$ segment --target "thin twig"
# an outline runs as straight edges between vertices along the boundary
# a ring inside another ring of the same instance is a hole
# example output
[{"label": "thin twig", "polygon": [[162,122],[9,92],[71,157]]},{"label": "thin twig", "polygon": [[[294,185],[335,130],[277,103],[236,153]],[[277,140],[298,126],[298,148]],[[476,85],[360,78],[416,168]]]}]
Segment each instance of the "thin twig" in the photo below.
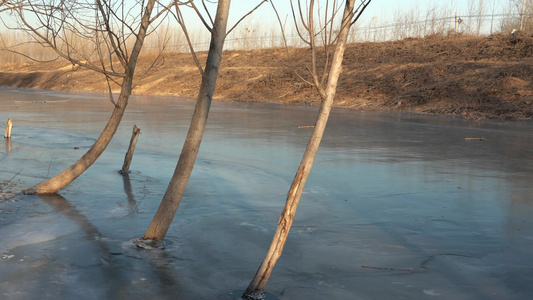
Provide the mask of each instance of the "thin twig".
[{"label": "thin twig", "polygon": [[14,178],[20,174],[24,168],[21,168],[23,169],[19,169],[21,170],[15,174],[12,178],[5,182],[6,184],[11,182]]},{"label": "thin twig", "polygon": [[[173,14],[177,21],[180,26],[181,27],[186,39],[194,61],[201,75],[204,76],[204,71],[202,65],[199,60],[189,35],[188,32],[183,16],[179,7],[178,3],[176,1],[175,7],[176,13],[175,15]],[[195,8],[195,11],[200,19],[205,23],[202,16],[200,12]],[[207,25],[206,26],[209,28]]]},{"label": "thin twig", "polygon": [[50,160],[48,167],[47,173],[45,177],[39,184],[45,181],[49,176],[52,162],[55,157],[56,153],[54,153],[54,154]]},{"label": "thin twig", "polygon": [[266,0],[264,0],[260,3],[253,9],[247,13],[242,17],[238,20],[232,28],[226,32],[226,36],[230,34],[235,27],[248,16],[251,14],[263,4],[268,1]]},{"label": "thin twig", "polygon": [[284,44],[287,56],[289,56],[288,46],[285,32],[283,24],[276,8],[275,9],[274,1],[272,0],[270,2],[273,9],[275,13],[279,23],[281,31]]}]

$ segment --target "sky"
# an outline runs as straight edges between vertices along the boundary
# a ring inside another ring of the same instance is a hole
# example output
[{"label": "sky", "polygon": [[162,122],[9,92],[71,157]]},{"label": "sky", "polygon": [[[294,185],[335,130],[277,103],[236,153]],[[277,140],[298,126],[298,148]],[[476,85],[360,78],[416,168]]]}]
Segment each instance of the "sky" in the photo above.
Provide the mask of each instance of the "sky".
[{"label": "sky", "polygon": [[[510,0],[372,0],[356,25],[360,28],[387,26],[392,24],[401,23],[397,16],[416,12],[414,18],[419,21],[423,21],[429,14],[434,13],[440,18],[450,18],[450,28],[453,28],[453,19],[456,13],[460,16],[467,16],[472,7],[477,7],[481,2],[485,7],[483,15],[499,14],[508,9]],[[262,34],[275,30],[279,31],[279,24],[270,3],[263,3],[263,5],[244,20],[228,39],[232,39],[247,33],[242,31],[250,29],[250,36],[262,31]],[[233,26],[239,19],[259,4],[262,0],[231,0],[229,27]],[[293,23],[290,0],[272,0],[282,20],[286,23],[288,35],[295,35],[295,31],[291,29]],[[190,31],[203,27],[196,16],[192,12],[184,13]],[[216,9],[216,4],[212,4],[211,11],[214,16]],[[205,38],[209,35],[205,30],[201,35]],[[319,3],[324,4],[326,0],[314,0]],[[485,28],[485,31],[492,30],[492,28]],[[339,4],[344,0],[338,0]],[[301,0],[305,3],[309,1]]]},{"label": "sky", "polygon": [[[399,14],[405,14],[416,12],[416,18],[420,20],[425,18],[429,12],[434,11],[440,17],[453,17],[456,13],[460,16],[469,14],[469,5],[477,6],[480,2],[485,5],[485,14],[501,13],[507,9],[511,0],[372,0],[356,26],[361,27],[372,27],[392,24],[398,22],[397,18]],[[243,21],[233,35],[242,34],[242,30],[253,28],[267,31],[274,29],[279,30],[279,25],[275,14],[270,3],[263,3],[263,5]],[[259,4],[263,0],[232,0],[230,10],[230,18],[228,26],[231,27],[242,17]],[[293,23],[291,9],[290,0],[270,0],[274,3],[281,18],[289,28]],[[196,15],[190,10],[183,9],[183,13],[190,32],[201,31],[200,36],[209,36]],[[211,2],[210,7],[211,14],[214,16],[216,9],[216,0],[209,0],[205,2]],[[176,22],[169,18],[169,25],[177,27]],[[0,22],[0,31],[3,31],[5,27]],[[326,0],[315,0],[319,3],[324,4]],[[133,3],[140,0],[124,0]],[[200,1],[197,1],[199,7],[201,7]],[[338,0],[340,4],[344,0]],[[307,0],[302,0],[302,2],[307,2]],[[362,0],[356,0],[357,3]],[[165,4],[165,0],[161,1]]]},{"label": "sky", "polygon": [[[425,16],[426,12],[432,8],[436,8],[440,11],[444,10],[463,15],[468,14],[468,7],[469,3],[476,3],[483,2],[486,7],[486,11],[490,14],[494,6],[496,11],[501,11],[508,7],[510,0],[372,0],[372,1],[361,18],[359,24],[368,25],[371,21],[382,24],[386,22],[392,23],[394,18],[395,14],[417,10],[421,16]],[[278,22],[271,6],[269,3],[265,3],[245,20],[249,23],[261,24],[263,26],[277,26]],[[230,15],[230,24],[234,24],[239,19],[256,6],[262,0],[234,0],[231,2]],[[283,20],[287,19],[287,22],[292,22],[290,0],[272,0],[276,7],[280,16]],[[200,26],[198,19],[191,11],[185,12],[185,16],[186,20],[195,26]],[[212,14],[215,14],[216,4],[211,5]],[[325,3],[325,0],[315,0],[320,3]],[[306,2],[306,0],[301,1]]]},{"label": "sky", "polygon": [[[488,14],[492,13],[492,7],[495,7],[495,11],[500,12],[508,7],[509,0],[373,0],[365,11],[360,20],[362,24],[368,24],[372,19],[382,23],[388,21],[392,22],[394,15],[400,12],[406,13],[413,10],[418,10],[421,16],[425,16],[428,11],[434,8],[456,12],[460,15],[468,15],[469,2],[477,5],[480,1],[484,3]],[[257,0],[233,0],[231,4],[230,16],[230,20],[234,21],[251,9],[261,1]],[[269,25],[277,22],[270,4],[266,3],[252,15],[251,19]],[[273,0],[282,20],[287,16],[290,18],[291,10],[289,0]]]}]

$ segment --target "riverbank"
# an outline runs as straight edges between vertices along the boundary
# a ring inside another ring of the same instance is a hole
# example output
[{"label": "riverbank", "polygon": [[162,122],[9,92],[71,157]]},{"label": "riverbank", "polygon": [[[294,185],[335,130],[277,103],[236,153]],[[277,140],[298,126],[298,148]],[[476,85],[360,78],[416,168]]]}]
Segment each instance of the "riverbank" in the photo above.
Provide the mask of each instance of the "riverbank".
[{"label": "riverbank", "polygon": [[[518,33],[477,37],[457,35],[448,37],[434,36],[418,39],[407,39],[393,42],[352,44],[347,47],[335,105],[358,110],[399,110],[456,115],[472,119],[503,119],[516,120],[533,118],[533,38],[532,34]],[[248,51],[225,51],[215,94],[215,98],[239,101],[260,101],[316,105],[320,102],[313,88],[302,81],[299,75],[308,79],[306,68],[310,59],[307,49],[267,49]],[[39,88],[72,91],[107,92],[107,84],[103,76],[92,71],[74,68],[70,63],[59,61],[44,63],[21,63],[0,65],[0,85],[28,88]],[[155,54],[146,54],[142,56],[136,71],[134,94],[174,95],[184,97],[196,97],[201,78],[190,54],[166,53],[154,63]],[[206,53],[199,53],[199,60],[204,62]]]}]

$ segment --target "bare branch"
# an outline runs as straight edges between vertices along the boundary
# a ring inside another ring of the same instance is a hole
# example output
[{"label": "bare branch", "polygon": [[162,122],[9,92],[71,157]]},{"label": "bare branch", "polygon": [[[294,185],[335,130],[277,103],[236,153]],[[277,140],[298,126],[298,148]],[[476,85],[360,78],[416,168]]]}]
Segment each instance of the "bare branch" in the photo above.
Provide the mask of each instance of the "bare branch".
[{"label": "bare branch", "polygon": [[[171,1],[168,5],[164,6],[164,9],[163,9],[154,16],[150,21],[150,23],[152,23],[162,15],[165,13],[169,13],[171,8],[174,6],[174,2],[176,1]],[[160,3],[159,1],[158,3]]]},{"label": "bare branch", "polygon": [[[202,14],[196,6],[192,0],[187,2],[188,6],[192,8],[196,13],[204,25],[208,30],[210,32],[212,31],[212,27],[213,22],[208,12],[208,16],[209,16],[211,23],[211,25],[205,20]],[[177,3],[176,5],[178,5]]]},{"label": "bare branch", "polygon": [[[117,56],[122,65],[126,70],[127,66],[127,56],[124,50],[120,46],[121,44],[120,39],[114,32],[111,28],[111,25],[108,14],[111,9],[107,4],[103,5],[101,0],[96,0],[96,4],[102,15],[103,20],[105,29],[109,36],[109,40],[110,44]],[[108,11],[106,14],[106,10]]]},{"label": "bare branch", "polygon": [[283,24],[277,10],[274,5],[273,0],[270,1],[270,2],[273,9],[275,13],[280,26],[281,31],[283,40],[284,42],[285,49],[288,55],[288,46],[285,32]]},{"label": "bare branch", "polygon": [[29,59],[32,61],[37,62],[51,62],[55,61],[60,57],[57,57],[53,59],[47,60],[43,60],[37,59],[31,56],[21,52],[5,48],[6,49],[0,49],[2,51],[4,51],[19,55]]},{"label": "bare branch", "polygon": [[[204,75],[204,71],[202,66],[197,56],[195,51],[186,26],[184,21],[183,16],[179,7],[178,2],[176,2],[175,5],[175,9],[176,13],[175,17],[178,23],[181,27],[186,39],[194,61],[199,71],[202,76]],[[203,23],[204,21],[198,10],[195,10],[198,15],[202,20]]]},{"label": "bare branch", "polygon": [[[114,72],[109,72],[96,67],[89,63],[83,62],[79,60],[69,56],[61,51],[58,46],[55,39],[50,39],[46,36],[40,33],[38,29],[29,24],[22,14],[22,12],[18,10],[18,14],[21,22],[28,28],[30,32],[43,41],[42,43],[49,45],[59,56],[69,61],[73,64],[82,66],[86,68],[103,74],[109,76],[124,77],[125,75],[124,73]],[[49,23],[48,25],[47,29],[50,29]]]},{"label": "bare branch", "polygon": [[358,20],[372,0],[362,0],[362,4],[361,2],[359,6],[354,12],[354,13],[358,12],[357,16],[354,18],[350,25],[351,26],[358,21]]},{"label": "bare branch", "polygon": [[[145,70],[137,80],[137,82],[141,82],[146,75],[161,61],[163,56],[163,52],[165,51],[167,43],[168,43],[170,38],[168,32],[168,28],[167,28],[165,33],[165,37],[163,40],[163,44],[158,47],[158,53],[156,57],[152,62],[150,66]],[[136,83],[133,87],[133,89],[135,89],[137,85]],[[158,39],[159,42],[162,39]]]},{"label": "bare branch", "polygon": [[[290,1],[291,6],[291,10],[293,17],[294,22],[297,33],[301,40],[305,43],[309,45],[310,45],[310,41],[307,40],[302,34],[300,28],[299,28],[297,19],[294,6],[293,5],[293,0]],[[303,26],[304,26],[307,31],[307,25],[306,27],[305,22],[301,13],[301,9],[300,0],[298,0],[298,5]]]},{"label": "bare branch", "polygon": [[[209,12],[209,10],[206,5],[205,0],[202,0],[202,4],[207,15],[208,15],[210,22],[210,24],[214,24],[213,18],[211,16]],[[191,4],[195,5],[192,2],[191,0]]]},{"label": "bare branch", "polygon": [[[311,66],[312,67],[308,68],[312,77],[314,83],[317,89],[321,86],[318,79],[317,70],[316,46],[315,42],[314,23],[314,7],[315,1],[311,0],[309,4],[308,11],[308,31],[310,39],[311,53]],[[304,14],[301,10],[300,14]],[[301,9],[301,5],[300,8]]]},{"label": "bare branch", "polygon": [[237,21],[233,27],[228,31],[226,32],[226,36],[230,34],[233,29],[237,27],[237,25],[256,10],[263,4],[269,0],[264,0],[257,5],[257,6],[247,13]]}]

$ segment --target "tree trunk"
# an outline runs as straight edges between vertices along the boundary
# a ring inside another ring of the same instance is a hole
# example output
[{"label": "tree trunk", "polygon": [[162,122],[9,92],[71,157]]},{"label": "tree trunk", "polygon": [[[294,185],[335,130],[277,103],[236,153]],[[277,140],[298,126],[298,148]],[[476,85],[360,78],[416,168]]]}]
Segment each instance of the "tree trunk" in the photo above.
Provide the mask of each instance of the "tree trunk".
[{"label": "tree trunk", "polygon": [[72,182],[93,164],[103,152],[106,148],[117,130],[127,105],[132,88],[132,82],[135,68],[146,34],[150,21],[150,16],[156,0],[149,0],[142,18],[139,30],[126,70],[126,75],[123,80],[119,97],[112,114],[108,122],[100,136],[86,154],[70,167],[54,177],[38,185],[31,189],[24,191],[28,194],[36,193],[41,194],[54,193],[60,190]]},{"label": "tree trunk", "polygon": [[135,149],[138,138],[140,134],[140,128],[139,128],[135,125],[134,124],[132,135],[128,149],[128,150],[125,156],[124,163],[122,167],[121,172],[123,174],[128,174],[129,172],[129,168],[131,164],[131,162]]},{"label": "tree trunk", "polygon": [[226,28],[230,4],[230,0],[219,0],[215,21],[212,30],[210,47],[199,93],[187,136],[183,147],[174,173],[159,207],[152,221],[139,244],[142,248],[142,243],[148,243],[162,241],[168,230],[178,208],[183,196],[195,163],[202,139],[218,75],[221,59],[223,46],[226,34]]},{"label": "tree trunk", "polygon": [[121,93],[110,118],[106,126],[100,136],[88,151],[74,164],[56,176],[36,186],[32,189],[24,191],[29,194],[34,193],[41,194],[54,193],[60,190],[72,182],[93,164],[103,152],[108,145],[115,133],[120,123],[126,107],[131,88],[131,79],[126,78],[123,83]]},{"label": "tree trunk", "polygon": [[11,138],[12,126],[12,120],[10,119],[9,118],[6,122],[6,124],[4,138]]},{"label": "tree trunk", "polygon": [[255,276],[247,288],[243,295],[243,299],[264,299],[263,290],[269,278],[275,264],[282,252],[287,239],[302,192],[307,179],[310,172],[332,108],[339,76],[341,72],[343,56],[345,48],[345,45],[351,24],[355,0],[347,0],[344,12],[343,21],[335,51],[333,57],[326,88],[326,96],[322,103],[313,132],[310,138],[304,154],[290,189],[287,195],[286,204],[279,219],[278,226],[269,250],[264,260],[258,270]]}]

